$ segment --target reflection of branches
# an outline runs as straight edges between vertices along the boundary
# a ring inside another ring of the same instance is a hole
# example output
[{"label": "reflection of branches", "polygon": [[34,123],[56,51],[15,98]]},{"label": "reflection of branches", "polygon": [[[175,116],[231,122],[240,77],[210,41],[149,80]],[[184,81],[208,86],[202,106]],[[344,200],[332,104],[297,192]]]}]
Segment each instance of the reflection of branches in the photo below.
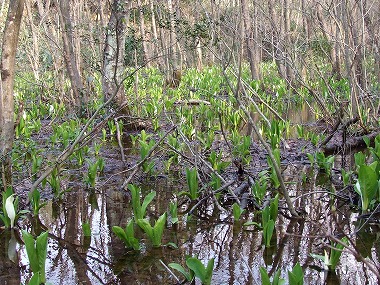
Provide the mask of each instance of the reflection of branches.
[{"label": "reflection of branches", "polygon": [[[57,241],[60,249],[66,249],[67,251],[72,253],[86,268],[101,284],[106,284],[101,278],[90,266],[86,261],[86,260],[78,251],[78,246],[75,245],[70,242],[55,235],[51,233],[49,233],[49,237]],[[99,264],[103,264],[110,267],[112,266],[112,262],[107,262],[103,259],[101,260],[95,257],[90,255],[86,255],[86,258],[91,259],[99,263]],[[97,254],[100,256],[104,256],[104,254],[100,252]],[[95,252],[99,250],[92,248]]]},{"label": "reflection of branches", "polygon": [[[293,233],[295,225],[298,221],[297,219],[291,219],[290,222],[287,227],[286,232],[287,233],[279,242],[277,248],[276,254],[274,258],[273,259],[272,267],[269,273],[269,276],[271,276],[276,270],[281,259],[286,244],[288,240],[290,235]],[[297,256],[298,258],[298,254],[294,254],[295,259]],[[294,247],[295,249],[296,251],[296,247]],[[304,222],[303,219],[302,222]]]},{"label": "reflection of branches", "polygon": [[325,233],[327,238],[328,238],[332,241],[343,246],[351,253],[355,256],[356,259],[361,261],[364,264],[374,273],[378,280],[380,280],[380,268],[378,268],[374,262],[367,259],[362,256],[359,252],[352,240],[348,237],[347,237],[351,246],[350,246],[345,243],[340,239],[339,239],[330,233],[326,232]]}]

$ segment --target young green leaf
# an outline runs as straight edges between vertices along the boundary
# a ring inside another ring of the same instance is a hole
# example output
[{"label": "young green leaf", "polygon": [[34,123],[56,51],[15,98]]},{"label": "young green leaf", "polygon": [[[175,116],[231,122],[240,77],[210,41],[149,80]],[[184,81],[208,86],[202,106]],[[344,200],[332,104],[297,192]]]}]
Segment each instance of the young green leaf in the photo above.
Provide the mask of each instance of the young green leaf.
[{"label": "young green leaf", "polygon": [[38,272],[36,273],[34,273],[32,277],[29,281],[28,285],[40,285],[41,283],[40,277],[40,273]]},{"label": "young green leaf", "polygon": [[265,245],[266,247],[270,247],[270,243],[274,230],[275,224],[273,220],[271,218],[264,226],[263,230],[263,234]]},{"label": "young green leaf", "polygon": [[40,280],[43,282],[45,282],[45,268],[47,253],[47,246],[48,232],[44,232],[38,236],[36,240],[36,252],[38,257],[39,267],[40,275],[41,273]]},{"label": "young green leaf", "polygon": [[152,201],[156,195],[156,193],[157,192],[153,191],[151,192],[145,197],[141,207],[141,209],[142,219],[145,215],[147,207]]},{"label": "young green leaf", "polygon": [[86,222],[82,224],[82,229],[84,237],[90,237],[91,235],[91,228],[89,222]]},{"label": "young green leaf", "polygon": [[232,207],[233,209],[233,216],[235,221],[237,221],[241,218],[240,217],[245,210],[241,208],[239,204],[235,203],[234,203]]},{"label": "young green leaf", "polygon": [[169,263],[168,266],[178,271],[185,277],[188,282],[191,282],[193,280],[194,276],[190,270],[190,272],[186,271],[186,269],[179,264],[177,263]]},{"label": "young green leaf", "polygon": [[271,285],[270,279],[268,274],[265,268],[264,267],[260,267],[261,283],[263,285]]},{"label": "young green leaf", "polygon": [[153,246],[157,247],[161,246],[161,244],[163,233],[165,227],[167,216],[166,211],[165,213],[161,215],[155,223],[153,230],[154,232]]},{"label": "young green leaf", "polygon": [[25,245],[30,265],[31,268],[33,273],[39,272],[39,264],[37,254],[35,247],[35,241],[32,235],[27,232],[23,230],[22,233],[23,238]]},{"label": "young green leaf", "polygon": [[186,264],[189,268],[189,269],[193,271],[195,276],[200,279],[203,285],[207,285],[211,284],[212,273],[214,264],[214,260],[213,258],[209,260],[207,267],[206,268],[198,258],[191,257],[186,260]]},{"label": "young green leaf", "polygon": [[359,168],[358,177],[358,181],[355,186],[355,190],[360,194],[362,201],[362,211],[364,212],[368,210],[369,206],[370,203],[375,196],[376,193],[379,186],[378,185],[378,175],[372,167],[367,165],[361,165]]},{"label": "young green leaf", "polygon": [[302,268],[298,262],[293,268],[293,270],[292,271],[288,271],[289,283],[289,285],[303,285],[303,279],[304,277]]}]

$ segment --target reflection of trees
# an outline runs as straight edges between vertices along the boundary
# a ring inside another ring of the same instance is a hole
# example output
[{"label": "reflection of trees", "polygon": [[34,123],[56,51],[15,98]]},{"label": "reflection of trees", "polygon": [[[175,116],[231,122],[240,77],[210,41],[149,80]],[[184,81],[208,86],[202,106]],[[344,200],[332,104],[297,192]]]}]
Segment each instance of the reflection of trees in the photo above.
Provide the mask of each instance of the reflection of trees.
[{"label": "reflection of trees", "polygon": [[14,263],[9,259],[9,255],[8,253],[10,240],[15,238],[11,233],[11,231],[3,230],[0,234],[0,244],[2,245],[0,248],[0,284],[19,285],[21,281],[20,276],[20,268],[18,264],[18,258],[19,257],[15,256],[16,259]]},{"label": "reflection of trees", "polygon": [[[124,228],[130,218],[132,218],[131,211],[127,205],[131,203],[124,193],[116,191],[113,191],[106,195],[105,204],[105,211],[107,219],[107,224],[109,232],[113,232],[112,231],[112,226],[118,225]],[[129,274],[123,274],[123,268],[124,266],[128,267],[128,271],[133,269],[133,262],[131,265],[129,259],[124,262],[123,257],[126,251],[123,244],[120,239],[116,237],[113,233],[111,233],[110,236],[109,248],[112,261],[113,261],[113,269],[116,275],[117,274],[119,279],[122,284],[128,284],[132,281],[134,281]]]},{"label": "reflection of trees", "polygon": [[[88,205],[86,200],[85,202],[85,196],[79,189],[67,196],[66,203],[70,206],[65,209],[66,225],[64,235],[64,239],[65,241],[74,245],[80,245],[81,241],[80,239],[81,227],[83,221],[81,221],[81,217],[87,217]],[[91,284],[90,280],[87,275],[86,256],[87,252],[86,250],[80,251],[76,251],[68,250],[67,253],[73,263],[77,273],[78,283],[83,284]],[[84,249],[79,247],[78,247],[78,249]]]},{"label": "reflection of trees", "polygon": [[[47,264],[52,267],[46,269],[52,278],[58,278],[62,283],[74,278],[76,283],[81,284],[105,283],[114,278],[110,268],[112,267],[107,259],[108,254],[107,249],[108,233],[101,228],[106,225],[105,210],[105,201],[99,198],[100,202],[99,210],[92,209],[86,198],[88,195],[79,189],[76,189],[65,196],[65,201],[60,206],[60,212],[48,207],[41,211],[40,217],[42,222],[50,228],[49,233],[49,242],[54,249],[49,256],[53,262]],[[91,245],[88,244],[88,240],[83,239],[81,227],[86,220],[90,223],[92,231],[92,238]],[[53,221],[50,216],[53,212],[57,215]],[[75,271],[70,265],[72,261]]]}]

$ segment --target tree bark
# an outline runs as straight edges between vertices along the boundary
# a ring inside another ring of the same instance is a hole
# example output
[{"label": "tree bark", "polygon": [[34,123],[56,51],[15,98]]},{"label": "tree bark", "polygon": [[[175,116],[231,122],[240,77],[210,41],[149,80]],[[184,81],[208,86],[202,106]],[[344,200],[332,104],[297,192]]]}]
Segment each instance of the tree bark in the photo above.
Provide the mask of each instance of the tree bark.
[{"label": "tree bark", "polygon": [[139,11],[139,17],[140,25],[139,25],[142,42],[143,52],[143,61],[145,65],[145,66],[149,67],[150,65],[150,53],[146,36],[145,29],[145,22],[144,18],[143,7],[141,1],[142,0],[137,0],[137,3]]},{"label": "tree bark", "polygon": [[175,22],[174,7],[173,0],[167,0],[170,20],[170,62],[173,69],[173,73],[179,70],[178,61],[178,56],[176,48],[177,44],[177,37],[175,27]]},{"label": "tree bark", "polygon": [[[104,99],[106,102],[115,95],[113,104],[117,107],[123,106],[126,100],[123,83],[124,71],[125,41],[125,32],[129,15],[129,1],[125,0],[114,0],[112,4],[110,17],[106,31],[106,37],[103,56],[102,77],[102,88]],[[125,114],[129,114],[129,109],[126,107],[120,111]]]},{"label": "tree bark", "polygon": [[74,40],[73,35],[72,20],[70,14],[70,5],[69,0],[59,0],[59,13],[62,29],[63,51],[64,51],[63,55],[66,68],[67,72],[69,76],[74,97],[76,107],[80,115],[83,115],[86,107],[85,104],[86,103],[85,96],[85,91],[84,87],[79,70],[77,60],[74,51]]},{"label": "tree bark", "polygon": [[343,0],[341,3],[341,14],[342,20],[341,18],[343,28],[344,36],[344,56],[345,60],[346,76],[348,80],[350,88],[351,94],[350,93],[351,101],[351,116],[356,118],[359,114],[358,89],[355,83],[355,77],[353,73],[352,68],[353,58],[351,54],[351,50],[355,50],[355,47],[353,47],[350,38],[348,18],[348,0]]},{"label": "tree bark", "polygon": [[[258,47],[258,37],[257,26],[253,31],[251,22],[252,20],[250,16],[247,0],[241,0],[241,4],[242,14],[244,25],[244,29],[245,33],[244,34],[247,52],[247,57],[250,65],[251,75],[252,80],[260,80],[261,76],[260,71],[260,67],[259,67],[261,59],[260,58],[260,52]],[[256,39],[256,44],[255,42]]]},{"label": "tree bark", "polygon": [[9,3],[8,13],[3,36],[1,63],[0,69],[1,73],[0,96],[0,135],[1,167],[0,171],[1,173],[2,187],[5,188],[12,185],[12,151],[14,136],[14,99],[13,94],[15,71],[15,59],[20,28],[24,5],[24,0],[14,0]]}]

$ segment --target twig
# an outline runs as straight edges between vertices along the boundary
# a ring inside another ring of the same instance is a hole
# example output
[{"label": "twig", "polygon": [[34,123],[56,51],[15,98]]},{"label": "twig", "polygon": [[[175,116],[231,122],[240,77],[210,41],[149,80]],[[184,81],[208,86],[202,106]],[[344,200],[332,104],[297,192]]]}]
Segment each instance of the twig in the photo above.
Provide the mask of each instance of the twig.
[{"label": "twig", "polygon": [[341,119],[342,118],[338,117],[337,121],[334,126],[329,136],[325,138],[325,140],[320,144],[319,148],[324,146],[331,140],[338,128],[341,123]]},{"label": "twig", "polygon": [[[378,209],[380,206],[380,205],[379,203],[376,207],[370,214],[366,220],[359,228],[359,229],[356,230],[356,232],[359,232],[371,219],[374,214],[379,213],[378,210]],[[364,216],[362,215],[360,216],[356,217],[361,219],[361,216]]]},{"label": "twig", "polygon": [[348,246],[348,245],[341,240],[332,235],[327,233],[326,236],[331,240],[343,246],[350,252],[354,255],[356,259],[360,260],[364,264],[374,273],[378,280],[380,280],[380,276],[379,269],[376,265],[365,258],[359,253],[358,252],[356,248]]},{"label": "twig", "polygon": [[216,194],[227,189],[234,183],[235,183],[235,180],[233,180],[228,182],[216,190],[213,191],[205,196],[196,203],[191,209],[188,213],[190,216],[192,213],[203,201]]},{"label": "twig", "polygon": [[179,280],[179,279],[170,269],[160,258],[159,260],[160,262],[169,273],[175,278],[178,283],[182,282]]}]

